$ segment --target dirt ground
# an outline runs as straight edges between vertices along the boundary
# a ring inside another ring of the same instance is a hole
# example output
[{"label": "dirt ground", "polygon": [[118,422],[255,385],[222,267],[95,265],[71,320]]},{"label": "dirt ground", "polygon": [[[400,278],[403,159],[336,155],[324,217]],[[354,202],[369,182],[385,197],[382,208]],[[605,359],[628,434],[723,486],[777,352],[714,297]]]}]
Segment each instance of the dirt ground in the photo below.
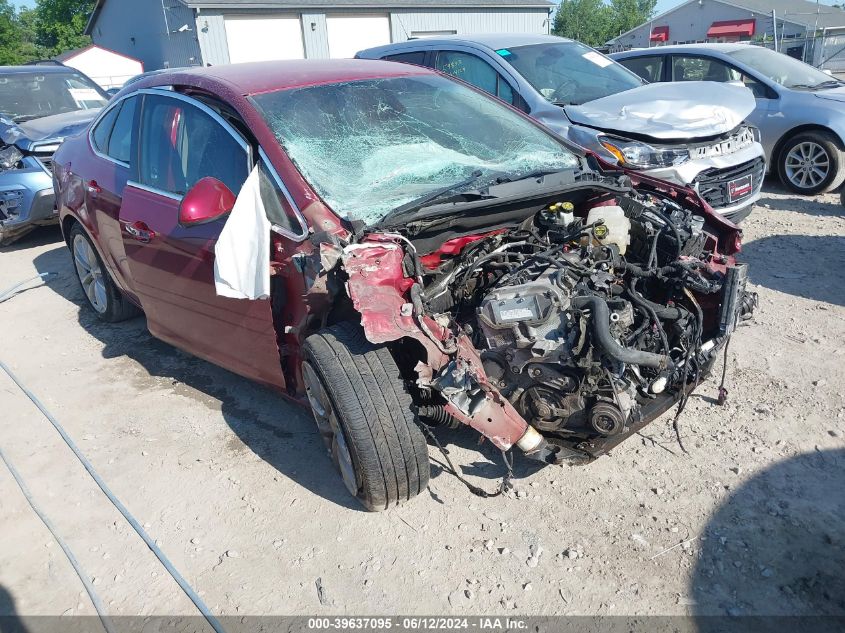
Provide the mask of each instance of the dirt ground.
[{"label": "dirt ground", "polygon": [[[717,379],[704,382],[679,422],[689,455],[680,452],[667,415],[589,467],[536,469],[517,459],[517,486],[505,498],[476,498],[437,465],[440,455],[432,446],[433,471],[429,492],[399,509],[379,514],[364,513],[347,494],[322,447],[309,414],[267,390],[150,338],[142,318],[118,325],[100,324],[85,306],[58,230],[43,229],[0,253],[0,290],[40,272],[58,272],[56,279],[0,305],[0,356],[53,412],[119,498],[140,521],[216,615],[269,614],[845,614],[845,218],[837,193],[804,200],[771,186],[745,226],[744,257],[761,304],[754,323],[738,330],[730,346],[728,373],[729,399],[725,407],[715,405]],[[71,454],[50,424],[4,374],[0,373],[0,445],[77,557],[112,615],[195,614],[196,610]],[[93,607],[61,550],[28,505],[7,469],[0,465],[0,614],[94,614]],[[502,473],[501,459],[471,432],[439,432],[469,479],[493,491]]]}]

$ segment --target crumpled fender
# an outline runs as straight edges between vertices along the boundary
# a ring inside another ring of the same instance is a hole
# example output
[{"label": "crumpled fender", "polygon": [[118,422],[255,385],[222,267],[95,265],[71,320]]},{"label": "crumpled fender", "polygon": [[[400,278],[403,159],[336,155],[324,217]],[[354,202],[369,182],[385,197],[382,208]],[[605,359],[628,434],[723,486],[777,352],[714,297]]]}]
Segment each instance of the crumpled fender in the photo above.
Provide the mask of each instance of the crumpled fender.
[{"label": "crumpled fender", "polygon": [[[345,247],[340,257],[348,277],[347,290],[355,308],[361,314],[361,323],[368,340],[376,344],[394,341],[407,336],[419,341],[427,351],[427,360],[417,366],[420,387],[436,386],[437,380],[449,380],[448,375],[455,367],[470,389],[475,389],[477,399],[471,410],[455,404],[465,398],[459,396],[460,389],[455,390],[453,399],[444,393],[449,403],[445,409],[457,419],[476,429],[503,451],[522,441],[520,448],[526,449],[523,444],[539,443],[540,437],[534,438],[527,423],[512,406],[489,381],[478,353],[467,336],[462,333],[455,338],[449,329],[427,315],[422,316],[427,334],[419,326],[407,293],[417,280],[406,276],[403,268],[404,250],[400,244],[384,236],[369,236],[368,240]],[[448,344],[456,350],[450,354],[445,353],[441,348]]]},{"label": "crumpled fender", "polygon": [[[445,407],[447,412],[462,422],[477,430],[501,450],[506,451],[529,435],[529,425],[508,400],[490,383],[482,364],[479,354],[465,334],[461,334],[457,340],[458,349],[454,366],[458,372],[469,374],[483,396],[483,400],[479,399],[471,411],[461,407],[443,391],[449,403]],[[520,446],[527,451],[537,447]]]}]

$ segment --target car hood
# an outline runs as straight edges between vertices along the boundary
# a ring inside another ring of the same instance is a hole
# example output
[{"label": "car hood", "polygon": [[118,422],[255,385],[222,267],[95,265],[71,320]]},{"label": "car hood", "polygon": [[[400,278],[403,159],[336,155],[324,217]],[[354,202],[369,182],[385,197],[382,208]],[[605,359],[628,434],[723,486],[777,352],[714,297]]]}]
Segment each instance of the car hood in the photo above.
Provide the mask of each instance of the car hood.
[{"label": "car hood", "polygon": [[603,130],[649,137],[660,140],[705,138],[723,134],[736,128],[755,108],[756,102],[751,91],[744,87],[714,82],[678,82],[649,84],[576,106],[566,106],[565,111],[569,119],[575,123]]},{"label": "car hood", "polygon": [[841,102],[845,102],[845,86],[814,92],[814,96],[819,98]]},{"label": "car hood", "polygon": [[33,145],[45,142],[54,141],[58,142],[82,130],[99,114],[100,110],[93,109],[69,112],[40,118],[20,123],[16,123],[4,116],[0,117],[0,140],[7,145],[15,144],[22,150],[31,150]]}]

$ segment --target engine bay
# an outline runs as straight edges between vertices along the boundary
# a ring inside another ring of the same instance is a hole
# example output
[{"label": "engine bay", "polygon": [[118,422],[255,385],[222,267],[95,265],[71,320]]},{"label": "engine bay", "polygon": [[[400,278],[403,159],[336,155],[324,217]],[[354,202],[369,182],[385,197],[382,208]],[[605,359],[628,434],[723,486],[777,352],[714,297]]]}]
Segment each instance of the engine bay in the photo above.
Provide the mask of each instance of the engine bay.
[{"label": "engine bay", "polygon": [[[751,316],[757,297],[745,291],[746,266],[735,261],[716,222],[664,196],[632,191],[621,195],[584,184],[519,220],[485,233],[453,236],[429,254],[419,256],[413,235],[387,234],[369,236],[397,247],[406,291],[400,310],[406,323],[413,323],[437,350],[419,363],[412,393],[421,419],[428,424],[470,424],[505,451],[515,443],[530,457],[546,462],[588,461],[604,453],[675,405],[681,406],[706,374],[740,320]],[[382,274],[389,274],[390,263],[383,253],[376,261]],[[361,268],[346,260],[351,280]],[[518,437],[516,429],[522,420],[528,427]],[[350,286],[359,311],[363,301]]]}]

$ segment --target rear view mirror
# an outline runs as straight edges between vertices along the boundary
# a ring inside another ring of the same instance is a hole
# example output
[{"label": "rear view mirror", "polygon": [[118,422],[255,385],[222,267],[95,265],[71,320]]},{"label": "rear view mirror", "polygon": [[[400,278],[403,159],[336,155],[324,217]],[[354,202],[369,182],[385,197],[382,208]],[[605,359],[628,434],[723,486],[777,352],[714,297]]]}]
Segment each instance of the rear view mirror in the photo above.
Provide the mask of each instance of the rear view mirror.
[{"label": "rear view mirror", "polygon": [[225,184],[213,177],[205,177],[197,182],[183,197],[179,210],[179,224],[185,227],[206,223],[217,219],[230,212],[233,208],[236,200],[235,196]]}]

